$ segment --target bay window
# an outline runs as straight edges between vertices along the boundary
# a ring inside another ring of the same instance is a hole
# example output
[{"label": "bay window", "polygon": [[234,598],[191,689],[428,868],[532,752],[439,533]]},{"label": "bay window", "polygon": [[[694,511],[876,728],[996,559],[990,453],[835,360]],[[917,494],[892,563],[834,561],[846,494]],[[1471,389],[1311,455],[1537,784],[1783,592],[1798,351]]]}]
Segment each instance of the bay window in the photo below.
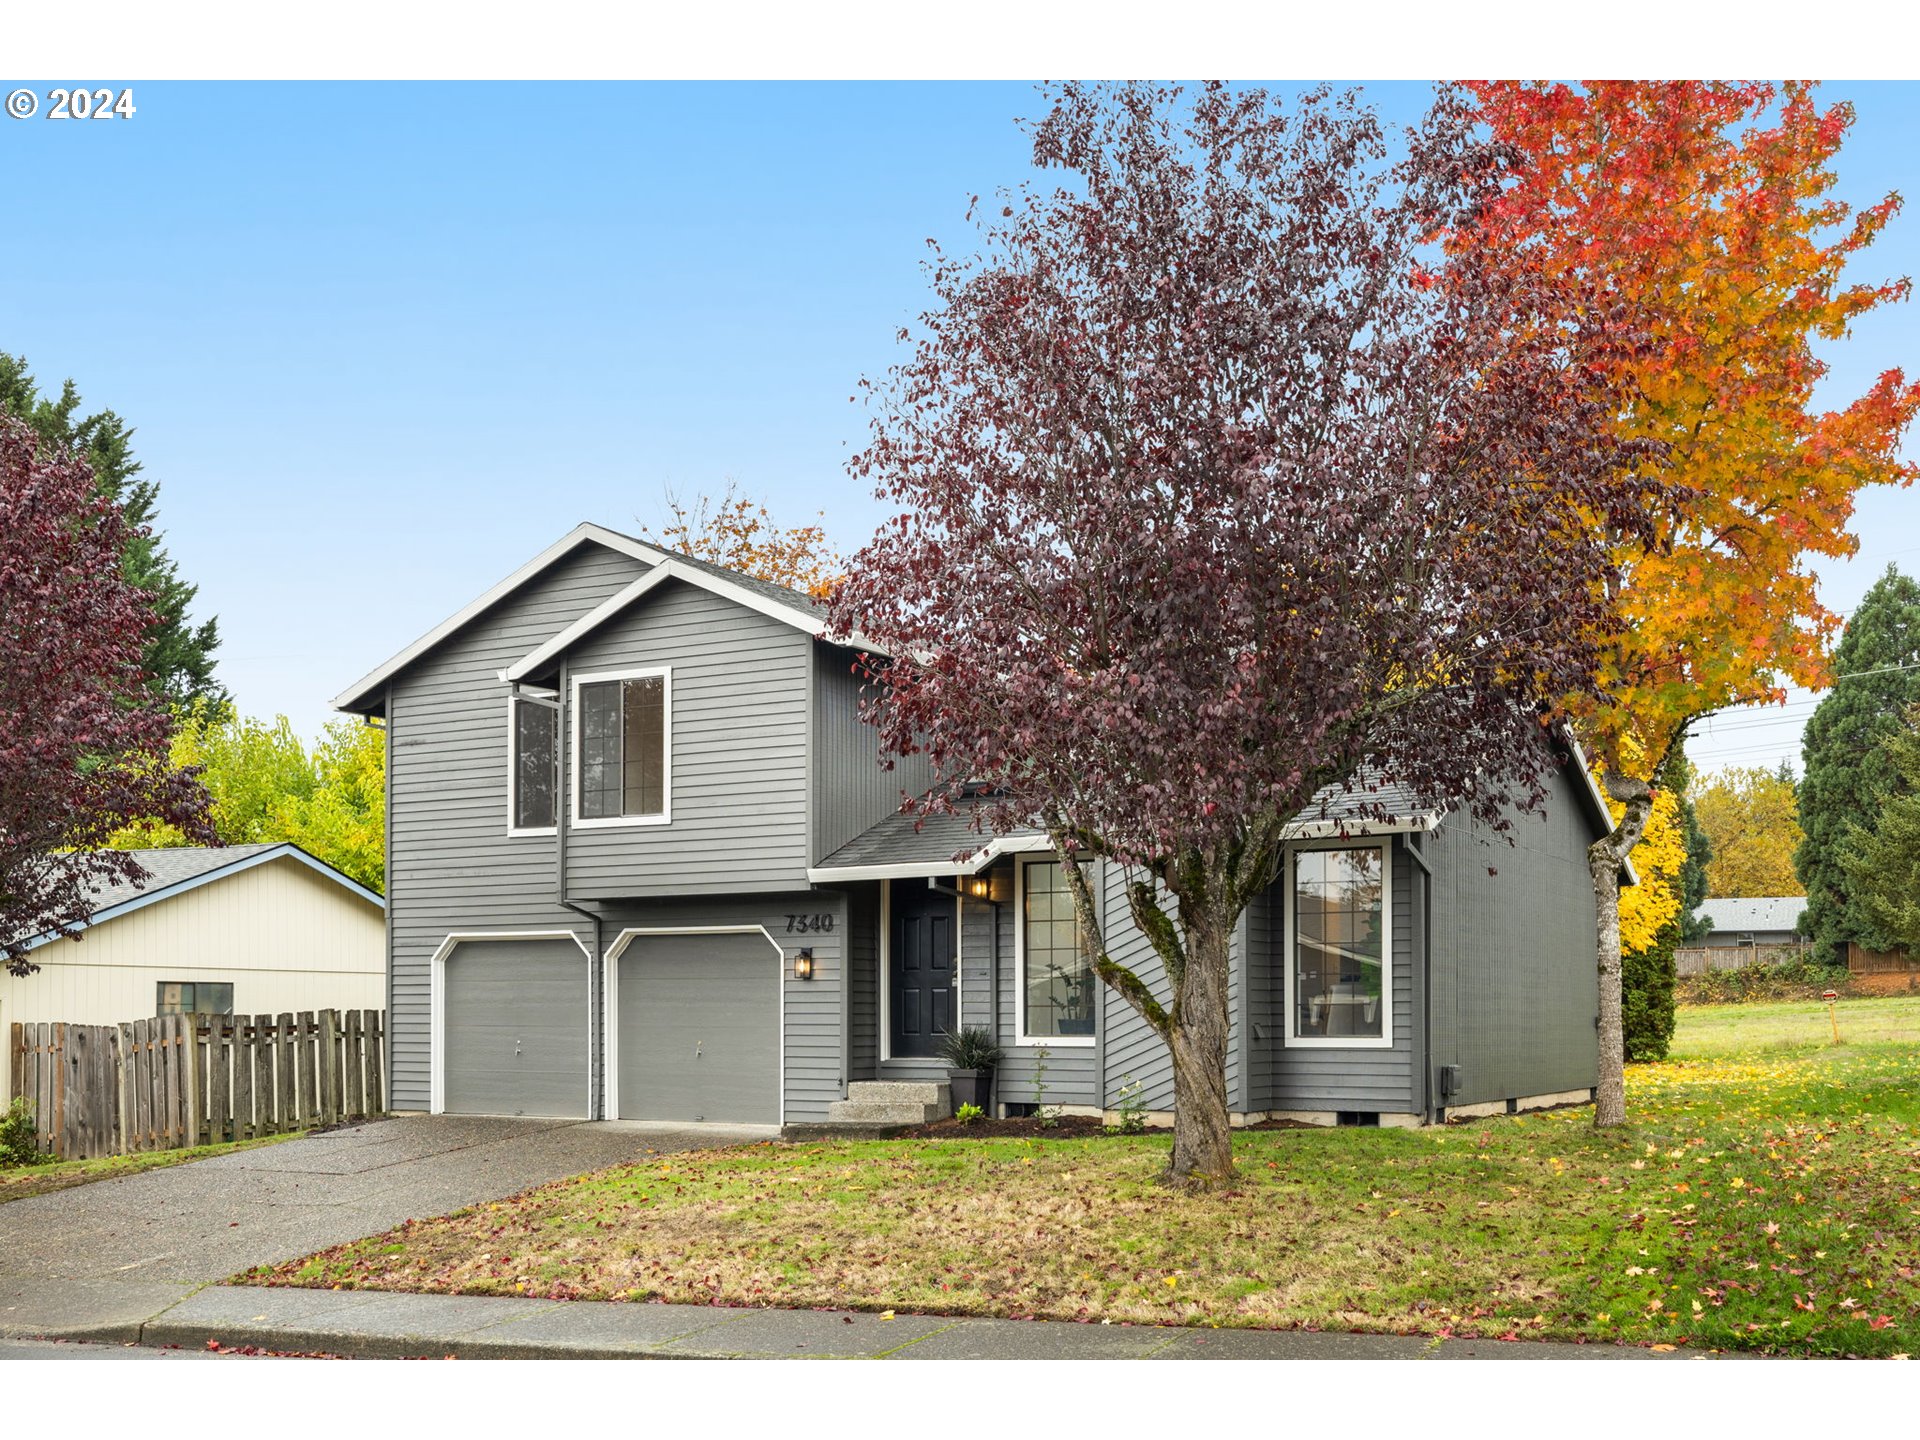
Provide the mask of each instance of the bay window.
[{"label": "bay window", "polygon": [[1020,1009],[1017,1026],[1021,1044],[1092,1044],[1095,1031],[1097,977],[1093,974],[1080,943],[1079,925],[1060,861],[1023,863],[1017,937],[1017,999]]},{"label": "bay window", "polygon": [[1362,845],[1293,850],[1289,855],[1287,999],[1290,1043],[1356,1047],[1391,1045],[1391,947],[1388,902],[1390,845],[1375,842]]}]

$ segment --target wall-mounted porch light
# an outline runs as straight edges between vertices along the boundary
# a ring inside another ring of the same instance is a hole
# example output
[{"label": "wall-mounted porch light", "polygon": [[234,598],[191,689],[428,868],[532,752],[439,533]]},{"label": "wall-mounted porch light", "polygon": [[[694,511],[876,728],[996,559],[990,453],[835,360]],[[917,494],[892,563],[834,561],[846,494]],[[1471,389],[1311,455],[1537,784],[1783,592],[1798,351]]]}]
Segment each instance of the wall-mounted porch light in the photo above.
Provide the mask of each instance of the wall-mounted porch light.
[{"label": "wall-mounted porch light", "polygon": [[990,883],[988,877],[982,873],[963,878],[962,884],[964,892],[969,898],[986,899],[990,895]]},{"label": "wall-mounted porch light", "polygon": [[794,959],[794,975],[796,979],[804,981],[812,980],[814,973],[814,959],[812,947],[797,950]]}]

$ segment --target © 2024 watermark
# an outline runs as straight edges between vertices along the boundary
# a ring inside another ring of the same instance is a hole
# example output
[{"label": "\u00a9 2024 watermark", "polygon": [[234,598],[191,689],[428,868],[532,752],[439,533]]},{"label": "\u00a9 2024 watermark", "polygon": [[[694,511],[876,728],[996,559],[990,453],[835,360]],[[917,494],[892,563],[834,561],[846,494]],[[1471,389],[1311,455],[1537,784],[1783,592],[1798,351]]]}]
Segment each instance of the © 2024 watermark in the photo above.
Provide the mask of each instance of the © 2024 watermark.
[{"label": "\u00a9 2024 watermark", "polygon": [[5,107],[7,115],[19,121],[39,117],[52,120],[130,120],[137,114],[132,87],[51,87],[41,90],[29,86],[11,89],[6,98]]}]

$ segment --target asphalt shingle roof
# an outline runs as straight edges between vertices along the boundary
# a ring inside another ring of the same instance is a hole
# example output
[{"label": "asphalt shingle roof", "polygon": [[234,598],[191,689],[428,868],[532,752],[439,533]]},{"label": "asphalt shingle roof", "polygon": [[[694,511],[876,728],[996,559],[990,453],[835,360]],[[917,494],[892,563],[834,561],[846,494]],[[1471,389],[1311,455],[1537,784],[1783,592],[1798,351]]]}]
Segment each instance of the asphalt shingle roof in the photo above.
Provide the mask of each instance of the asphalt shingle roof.
[{"label": "asphalt shingle roof", "polygon": [[[957,813],[918,817],[911,813],[894,813],[872,826],[823,860],[820,868],[835,869],[891,864],[947,864],[961,851],[978,851],[993,838],[990,831],[970,829],[968,811],[963,808]],[[1384,785],[1372,793],[1346,793],[1330,786],[1294,819],[1299,825],[1358,821],[1363,805],[1378,804],[1394,820],[1406,820],[1425,813],[1404,786]],[[1043,834],[1037,827],[1010,832],[1010,838],[1032,838]]]},{"label": "asphalt shingle roof", "polygon": [[118,878],[95,891],[93,901],[96,912],[115,906],[146,892],[159,890],[227,867],[262,852],[279,848],[278,844],[265,843],[220,847],[185,847],[128,851],[149,874],[148,880],[137,883]]},{"label": "asphalt shingle roof", "polygon": [[1715,932],[1794,931],[1808,902],[1804,896],[1777,896],[1773,897],[1736,897],[1705,900],[1695,913],[1712,920]]}]

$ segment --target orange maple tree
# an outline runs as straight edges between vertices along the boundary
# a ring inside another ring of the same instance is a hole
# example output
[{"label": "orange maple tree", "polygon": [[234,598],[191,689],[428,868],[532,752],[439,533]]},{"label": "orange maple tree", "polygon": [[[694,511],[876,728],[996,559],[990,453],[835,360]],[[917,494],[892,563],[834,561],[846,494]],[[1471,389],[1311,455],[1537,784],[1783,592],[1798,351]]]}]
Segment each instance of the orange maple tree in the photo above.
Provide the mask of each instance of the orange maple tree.
[{"label": "orange maple tree", "polygon": [[845,572],[845,562],[819,523],[791,528],[777,524],[763,503],[741,492],[731,480],[717,498],[703,493],[688,501],[669,491],[666,500],[669,519],[660,529],[642,528],[642,538],[668,549],[826,600]]},{"label": "orange maple tree", "polygon": [[1625,1123],[1620,1017],[1619,871],[1646,828],[1655,774],[1695,720],[1730,705],[1784,698],[1786,685],[1820,686],[1837,617],[1821,604],[1808,557],[1851,555],[1857,543],[1848,530],[1857,493],[1868,484],[1911,481],[1918,467],[1899,458],[1899,441],[1920,406],[1920,387],[1891,369],[1854,401],[1831,411],[1813,407],[1813,390],[1828,370],[1814,342],[1841,340],[1856,317],[1908,295],[1910,282],[1849,283],[1843,267],[1877,238],[1901,204],[1896,194],[1857,212],[1834,195],[1833,161],[1855,116],[1847,104],[1821,106],[1811,83],[1691,82],[1469,83],[1483,122],[1514,152],[1514,184],[1482,219],[1505,262],[1588,279],[1589,313],[1569,318],[1569,334],[1632,330],[1635,343],[1598,352],[1608,383],[1632,397],[1617,422],[1674,485],[1654,518],[1655,544],[1619,544],[1612,602],[1620,627],[1605,647],[1604,704],[1572,707],[1621,819],[1589,853],[1598,906],[1601,1010],[1599,1125]]}]

